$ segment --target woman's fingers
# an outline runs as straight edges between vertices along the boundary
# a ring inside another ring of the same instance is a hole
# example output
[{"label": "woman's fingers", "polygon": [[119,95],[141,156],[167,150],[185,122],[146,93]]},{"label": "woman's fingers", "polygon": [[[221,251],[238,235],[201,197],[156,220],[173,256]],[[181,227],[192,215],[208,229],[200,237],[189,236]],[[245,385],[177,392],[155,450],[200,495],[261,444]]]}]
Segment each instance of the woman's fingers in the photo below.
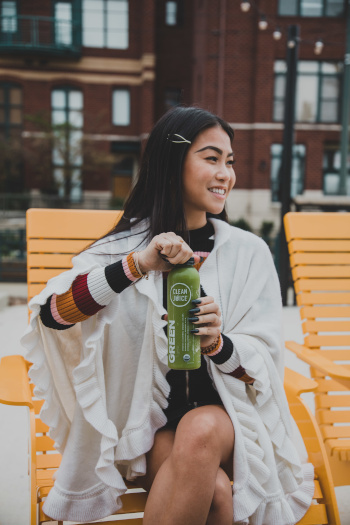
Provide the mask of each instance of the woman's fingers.
[{"label": "woman's fingers", "polygon": [[194,312],[196,316],[202,316],[213,313],[217,315],[220,319],[221,315],[221,312],[219,307],[212,297],[208,296],[204,297],[201,297],[200,302],[199,304],[197,299],[196,303],[195,303],[190,311],[190,314],[193,310],[197,310]]},{"label": "woman's fingers", "polygon": [[207,296],[193,302],[193,307],[189,312],[189,322],[193,324],[193,328],[191,328],[191,332],[201,337],[201,347],[205,347],[213,343],[219,336],[221,332],[221,313],[218,305],[217,305],[212,297]]},{"label": "woman's fingers", "polygon": [[194,314],[190,313],[191,317],[189,317],[189,321],[193,323],[194,324],[216,326],[221,326],[221,320],[219,316],[215,313],[203,315],[200,315],[196,313]]},{"label": "woman's fingers", "polygon": [[191,248],[183,240],[183,239],[172,232],[170,232],[165,234],[161,234],[156,241],[156,246],[159,251],[161,255],[165,256],[169,263],[174,265],[184,263],[192,256],[193,252]]},{"label": "woman's fingers", "polygon": [[138,253],[139,266],[143,272],[154,271],[161,271],[165,272],[170,271],[173,265],[182,264],[186,263],[190,257],[194,257],[196,263],[200,262],[200,256],[194,254],[192,250],[184,240],[173,232],[167,232],[155,236],[147,247]]}]

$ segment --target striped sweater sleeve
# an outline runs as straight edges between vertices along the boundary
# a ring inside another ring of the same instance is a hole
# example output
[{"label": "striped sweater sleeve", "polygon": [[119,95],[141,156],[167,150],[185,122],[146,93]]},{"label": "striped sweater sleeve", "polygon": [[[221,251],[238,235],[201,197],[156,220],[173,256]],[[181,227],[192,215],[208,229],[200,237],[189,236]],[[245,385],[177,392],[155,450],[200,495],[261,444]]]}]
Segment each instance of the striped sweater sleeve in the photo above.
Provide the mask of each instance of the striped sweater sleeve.
[{"label": "striped sweater sleeve", "polygon": [[123,259],[104,268],[97,268],[86,274],[77,276],[73,282],[71,288],[65,293],[61,295],[52,294],[41,308],[40,315],[42,321],[45,326],[58,330],[64,330],[90,317],[109,304],[115,293],[120,293],[130,285],[141,277],[135,267],[131,253]]},{"label": "striped sweater sleeve", "polygon": [[[232,342],[231,339],[223,334],[222,333],[216,346],[210,354],[206,354],[217,366],[222,372],[230,375],[246,383],[251,384],[255,381],[249,376],[240,364],[239,358]],[[201,296],[207,296],[202,286],[201,285]]]},{"label": "striped sweater sleeve", "polygon": [[251,384],[254,382],[254,379],[247,374],[244,368],[240,365],[239,358],[232,342],[231,339],[223,334],[222,333],[218,342],[217,346],[208,356],[217,366],[222,372],[232,376],[246,383]]}]

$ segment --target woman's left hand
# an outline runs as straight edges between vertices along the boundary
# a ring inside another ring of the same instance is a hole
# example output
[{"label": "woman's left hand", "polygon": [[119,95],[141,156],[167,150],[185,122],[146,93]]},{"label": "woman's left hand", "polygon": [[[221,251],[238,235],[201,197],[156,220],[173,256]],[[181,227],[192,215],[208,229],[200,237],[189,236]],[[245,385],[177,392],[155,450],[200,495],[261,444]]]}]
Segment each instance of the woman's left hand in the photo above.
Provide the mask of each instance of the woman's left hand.
[{"label": "woman's left hand", "polygon": [[195,329],[198,329],[197,335],[200,336],[200,343],[202,348],[208,347],[217,339],[221,332],[221,313],[219,307],[211,296],[200,297],[200,304],[193,304],[192,308],[189,312],[189,319],[198,318],[198,320],[191,320]]}]

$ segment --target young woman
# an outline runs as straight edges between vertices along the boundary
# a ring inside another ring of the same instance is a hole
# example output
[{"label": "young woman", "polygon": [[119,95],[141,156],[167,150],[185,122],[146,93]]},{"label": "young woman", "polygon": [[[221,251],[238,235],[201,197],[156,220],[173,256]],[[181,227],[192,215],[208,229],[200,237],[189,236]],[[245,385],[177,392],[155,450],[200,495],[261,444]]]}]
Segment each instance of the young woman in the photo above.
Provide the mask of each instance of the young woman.
[{"label": "young woman", "polygon": [[[234,155],[232,150],[233,130],[222,119],[202,109],[178,107],[161,118],[151,133],[145,150],[138,180],[125,205],[123,218],[111,232],[73,259],[73,269],[49,281],[46,288],[30,304],[33,314],[28,332],[23,339],[32,365],[31,374],[38,396],[46,399],[41,418],[51,426],[51,434],[64,457],[44,508],[46,514],[57,520],[94,520],[110,514],[120,508],[118,497],[125,492],[124,478],[135,479],[149,491],[144,518],[144,525],[229,525],[233,523],[263,525],[292,525],[299,521],[311,503],[314,488],[312,464],[302,463],[293,440],[302,441],[293,426],[283,388],[283,378],[280,288],[270,253],[264,241],[253,235],[228,225],[224,202],[235,184]],[[201,279],[201,300],[189,308],[189,318],[200,341],[202,355],[201,368],[190,372],[172,371],[167,367],[166,306],[166,275],[173,266],[186,261],[195,256]]]}]

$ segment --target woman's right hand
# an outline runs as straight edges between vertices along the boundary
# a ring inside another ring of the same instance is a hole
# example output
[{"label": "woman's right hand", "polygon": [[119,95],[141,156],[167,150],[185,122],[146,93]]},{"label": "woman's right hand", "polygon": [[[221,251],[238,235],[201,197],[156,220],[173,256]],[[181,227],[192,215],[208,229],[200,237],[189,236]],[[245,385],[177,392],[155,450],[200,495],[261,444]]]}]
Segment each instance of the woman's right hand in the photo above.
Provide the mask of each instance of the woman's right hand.
[{"label": "woman's right hand", "polygon": [[[158,235],[154,237],[146,248],[138,253],[138,263],[142,272],[146,273],[149,271],[171,271],[171,265],[182,264],[186,262],[190,257],[195,256],[195,261],[199,263],[200,257],[194,255],[192,250],[186,242],[179,236],[172,232],[166,232]],[[165,261],[162,257],[166,257],[167,261]]]}]

